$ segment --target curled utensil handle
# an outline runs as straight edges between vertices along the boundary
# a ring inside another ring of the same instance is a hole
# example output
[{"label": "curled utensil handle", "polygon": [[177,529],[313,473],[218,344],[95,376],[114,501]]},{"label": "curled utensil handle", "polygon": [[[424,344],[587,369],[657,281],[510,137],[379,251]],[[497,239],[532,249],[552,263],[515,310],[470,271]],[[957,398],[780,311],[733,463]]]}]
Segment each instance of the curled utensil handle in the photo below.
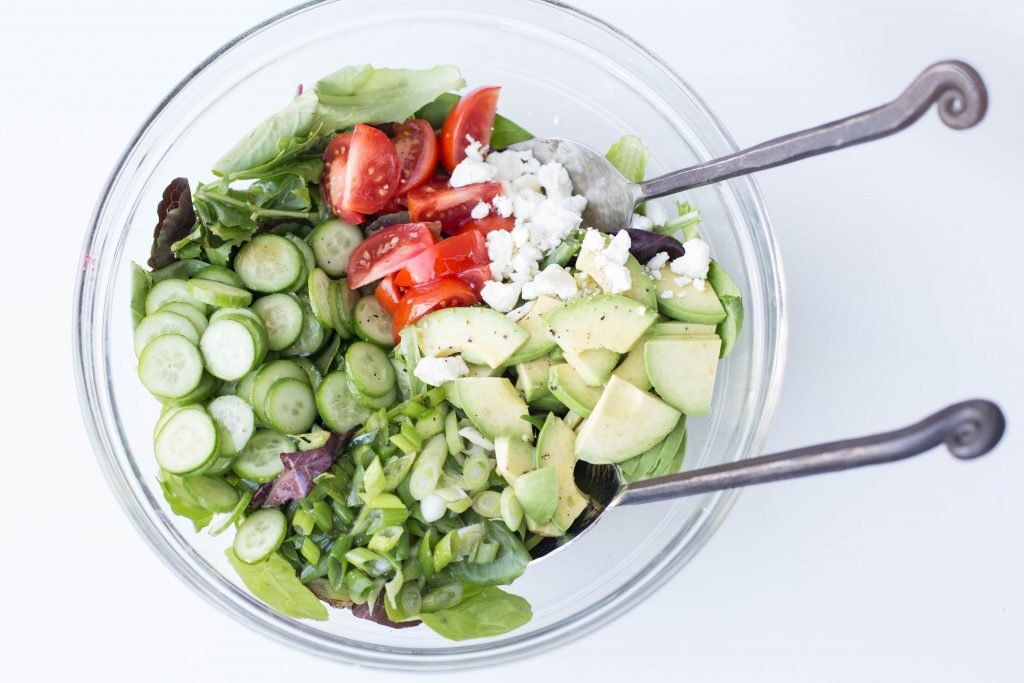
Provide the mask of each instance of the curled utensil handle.
[{"label": "curled utensil handle", "polygon": [[975,69],[964,62],[952,60],[934,64],[921,73],[897,99],[885,105],[839,120],[772,140],[718,159],[660,176],[639,184],[637,201],[666,195],[724,180],[877,139],[901,131],[919,119],[936,102],[940,119],[951,128],[960,130],[972,127],[982,120],[987,108],[988,97],[984,83]]},{"label": "curled utensil handle", "polygon": [[818,445],[625,485],[610,505],[624,505],[679,498],[703,493],[896,461],[918,455],[944,443],[952,454],[960,459],[972,459],[988,452],[1001,440],[1005,427],[1005,417],[994,402],[977,399],[954,404],[910,426],[895,431],[854,439]]}]

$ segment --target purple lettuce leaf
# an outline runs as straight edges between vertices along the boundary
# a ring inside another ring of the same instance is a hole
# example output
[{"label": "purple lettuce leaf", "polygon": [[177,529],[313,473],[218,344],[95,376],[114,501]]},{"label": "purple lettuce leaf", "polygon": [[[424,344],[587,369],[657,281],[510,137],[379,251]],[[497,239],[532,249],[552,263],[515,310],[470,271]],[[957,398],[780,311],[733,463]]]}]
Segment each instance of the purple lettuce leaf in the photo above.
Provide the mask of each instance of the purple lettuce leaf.
[{"label": "purple lettuce leaf", "polygon": [[274,480],[263,485],[257,489],[250,504],[250,508],[265,507],[278,507],[291,501],[301,499],[307,496],[315,484],[315,478],[326,472],[333,464],[358,428],[358,426],[343,434],[332,433],[324,445],[314,450],[279,454],[285,469]]},{"label": "purple lettuce leaf", "polygon": [[354,616],[380,624],[384,626],[396,629],[407,628],[419,625],[422,621],[414,620],[397,622],[390,619],[387,614],[383,600],[387,599],[382,595],[375,603],[372,611],[368,603],[353,605],[351,609]]},{"label": "purple lettuce leaf", "polygon": [[153,270],[163,268],[178,260],[172,251],[171,246],[191,233],[196,221],[189,184],[187,178],[175,178],[165,189],[161,200],[158,205],[158,223],[154,229],[151,255],[148,264]]},{"label": "purple lettuce leaf", "polygon": [[659,252],[666,252],[671,260],[682,256],[685,250],[680,242],[671,236],[660,234],[655,232],[635,229],[626,229],[631,241],[630,252],[641,264],[645,264]]}]

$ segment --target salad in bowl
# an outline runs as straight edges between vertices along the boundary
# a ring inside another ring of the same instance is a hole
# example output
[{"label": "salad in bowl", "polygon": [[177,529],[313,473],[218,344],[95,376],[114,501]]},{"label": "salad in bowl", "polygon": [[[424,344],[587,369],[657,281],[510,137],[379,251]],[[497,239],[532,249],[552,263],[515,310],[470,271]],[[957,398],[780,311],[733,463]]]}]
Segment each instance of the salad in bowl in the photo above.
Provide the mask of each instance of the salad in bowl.
[{"label": "salad in bowl", "polygon": [[[133,266],[132,320],[139,381],[164,407],[153,429],[153,452],[166,505],[209,534],[234,533],[226,557],[253,595],[287,617],[324,620],[335,607],[395,629],[421,625],[453,640],[496,636],[528,623],[532,606],[508,587],[529,568],[531,549],[546,539],[568,539],[589,501],[572,474],[577,461],[616,465],[624,481],[676,473],[686,456],[687,420],[712,412],[717,364],[732,350],[743,324],[742,295],[703,241],[698,209],[688,203],[641,205],[630,224],[606,233],[584,224],[587,198],[575,193],[570,173],[556,162],[543,163],[515,145],[534,135],[498,114],[500,86],[467,87],[456,66],[417,71],[353,66],[324,77],[254,129],[215,163],[209,183],[173,178],[163,193],[148,266]],[[643,180],[648,151],[639,138],[627,135],[610,147],[607,157],[629,180]]]}]

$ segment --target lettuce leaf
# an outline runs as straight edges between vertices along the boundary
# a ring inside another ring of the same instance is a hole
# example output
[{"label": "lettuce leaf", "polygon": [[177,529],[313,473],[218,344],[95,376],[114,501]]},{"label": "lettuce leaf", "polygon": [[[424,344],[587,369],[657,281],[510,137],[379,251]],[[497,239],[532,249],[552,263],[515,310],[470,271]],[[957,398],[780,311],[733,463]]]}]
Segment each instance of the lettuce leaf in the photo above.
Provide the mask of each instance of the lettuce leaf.
[{"label": "lettuce leaf", "polygon": [[319,141],[319,130],[313,128],[319,102],[314,93],[306,93],[295,98],[289,104],[260,123],[216,162],[213,169],[214,173],[234,179],[256,177],[278,163],[293,158]]},{"label": "lettuce leaf", "polygon": [[132,319],[133,327],[137,327],[139,323],[146,315],[145,308],[145,302],[150,289],[152,285],[152,279],[149,273],[136,263],[132,263],[130,307]]},{"label": "lettuce leaf", "polygon": [[457,606],[419,615],[423,623],[443,637],[456,641],[494,636],[509,632],[529,622],[532,617],[532,610],[529,603],[522,597],[507,593],[498,588],[491,586],[469,594]]},{"label": "lettuce leaf", "polygon": [[172,246],[191,232],[196,221],[189,184],[187,178],[176,178],[167,185],[158,206],[158,222],[154,230],[150,257],[147,264],[153,269],[160,269],[173,263],[177,259]]},{"label": "lettuce leaf", "polygon": [[315,479],[330,468],[358,428],[358,426],[342,434],[332,433],[321,447],[310,450],[279,454],[285,469],[274,480],[263,485],[256,491],[250,504],[251,508],[262,507],[278,507],[291,501],[305,498],[315,485]]},{"label": "lettuce leaf", "polygon": [[295,618],[304,618],[324,621],[328,619],[327,609],[314,593],[301,582],[296,575],[295,570],[286,560],[276,553],[264,562],[256,564],[247,564],[238,559],[230,547],[226,551],[226,556],[246,586],[255,596],[280,613]]},{"label": "lettuce leaf", "polygon": [[211,523],[215,513],[204,508],[184,487],[179,477],[162,471],[159,477],[159,484],[163,492],[164,497],[173,513],[179,516],[184,517],[192,521],[196,532],[200,531]]},{"label": "lettuce leaf", "polygon": [[647,147],[639,137],[632,135],[625,135],[612,145],[605,156],[630,182],[640,182],[644,180],[649,155],[649,151]]}]

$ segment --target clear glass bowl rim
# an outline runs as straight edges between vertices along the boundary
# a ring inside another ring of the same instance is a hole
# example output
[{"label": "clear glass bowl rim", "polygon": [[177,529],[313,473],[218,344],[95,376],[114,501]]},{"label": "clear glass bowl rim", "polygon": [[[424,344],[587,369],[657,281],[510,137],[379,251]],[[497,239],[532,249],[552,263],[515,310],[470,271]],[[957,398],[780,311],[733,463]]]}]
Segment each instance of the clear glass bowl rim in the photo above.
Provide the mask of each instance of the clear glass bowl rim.
[{"label": "clear glass bowl rim", "polygon": [[[72,335],[76,381],[83,417],[98,463],[126,513],[155,552],[188,586],[245,624],[274,639],[309,652],[351,664],[403,670],[453,670],[495,664],[546,651],[572,641],[604,625],[641,602],[672,577],[694,556],[720,525],[737,498],[739,490],[713,493],[691,537],[684,543],[680,533],[659,562],[664,571],[647,573],[640,585],[618,591],[606,605],[587,613],[584,620],[570,629],[549,629],[509,643],[484,644],[469,651],[436,650],[427,655],[378,648],[360,649],[338,643],[295,620],[280,617],[270,609],[237,599],[210,581],[195,564],[166,544],[145,510],[132,504],[127,474],[111,455],[110,438],[94,405],[99,383],[91,358],[93,350],[92,288],[89,277],[91,257],[112,190],[152,124],[183,89],[235,46],[295,15],[336,0],[311,0],[274,15],[225,43],[186,75],[154,109],[132,137],[106,181],[92,216],[82,251],[83,268],[76,281]],[[727,181],[736,195],[742,197],[752,220],[764,229],[762,258],[771,264],[770,296],[775,303],[775,335],[767,362],[767,384],[763,391],[763,409],[748,452],[737,458],[753,456],[763,445],[781,387],[788,337],[783,269],[771,225],[760,191],[751,177]],[[529,3],[554,8],[602,29],[649,59],[690,98],[695,107],[732,151],[739,149],[728,132],[699,95],[665,61],[617,27],[579,8],[554,0],[522,0]],[[278,618],[272,622],[266,619],[267,613]]]}]

